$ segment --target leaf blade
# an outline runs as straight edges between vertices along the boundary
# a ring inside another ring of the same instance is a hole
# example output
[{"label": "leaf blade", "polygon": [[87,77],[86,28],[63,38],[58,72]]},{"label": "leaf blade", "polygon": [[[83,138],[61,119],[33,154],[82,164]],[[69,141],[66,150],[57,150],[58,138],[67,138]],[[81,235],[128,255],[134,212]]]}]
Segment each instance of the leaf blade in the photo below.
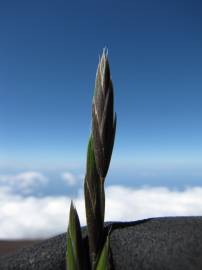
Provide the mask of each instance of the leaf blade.
[{"label": "leaf blade", "polygon": [[81,229],[78,215],[76,209],[73,204],[72,201],[70,207],[69,219],[69,223],[67,233],[67,238],[66,257],[66,265],[68,270],[81,270],[83,266],[83,245],[82,240]]},{"label": "leaf blade", "polygon": [[108,269],[109,257],[109,237],[107,237],[106,241],[102,250],[99,258],[98,261],[97,265],[96,270],[106,270]]}]

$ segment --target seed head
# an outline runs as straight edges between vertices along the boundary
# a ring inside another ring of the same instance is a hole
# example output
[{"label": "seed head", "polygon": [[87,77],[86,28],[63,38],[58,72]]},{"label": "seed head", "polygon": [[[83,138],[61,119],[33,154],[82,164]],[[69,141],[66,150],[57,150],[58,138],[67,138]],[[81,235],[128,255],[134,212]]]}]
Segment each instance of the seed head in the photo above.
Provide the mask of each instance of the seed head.
[{"label": "seed head", "polygon": [[115,132],[116,128],[116,115],[114,115],[114,102],[113,85],[111,80],[110,73],[109,63],[106,51],[104,50],[98,65],[96,76],[95,87],[92,109],[92,128],[93,146],[94,150],[97,169],[100,177],[104,179],[107,173],[109,166],[114,143]]}]

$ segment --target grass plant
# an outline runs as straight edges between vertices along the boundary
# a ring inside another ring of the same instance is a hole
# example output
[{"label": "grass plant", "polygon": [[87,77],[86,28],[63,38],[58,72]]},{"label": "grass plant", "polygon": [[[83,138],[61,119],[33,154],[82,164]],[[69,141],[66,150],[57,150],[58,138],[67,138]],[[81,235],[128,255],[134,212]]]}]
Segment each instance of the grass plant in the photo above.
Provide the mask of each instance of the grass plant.
[{"label": "grass plant", "polygon": [[[105,198],[104,183],[109,167],[114,143],[116,127],[116,116],[114,112],[114,99],[113,86],[110,74],[110,70],[107,51],[104,49],[99,62],[96,75],[95,86],[92,105],[92,130],[88,144],[87,157],[86,172],[84,182],[84,192],[88,237],[90,268],[92,270],[106,270],[109,266],[109,236],[105,237],[104,228],[105,204]],[[71,202],[69,218],[69,224],[67,234],[66,264],[68,270],[84,270],[89,268],[85,262],[81,230],[79,219],[76,209]]]}]

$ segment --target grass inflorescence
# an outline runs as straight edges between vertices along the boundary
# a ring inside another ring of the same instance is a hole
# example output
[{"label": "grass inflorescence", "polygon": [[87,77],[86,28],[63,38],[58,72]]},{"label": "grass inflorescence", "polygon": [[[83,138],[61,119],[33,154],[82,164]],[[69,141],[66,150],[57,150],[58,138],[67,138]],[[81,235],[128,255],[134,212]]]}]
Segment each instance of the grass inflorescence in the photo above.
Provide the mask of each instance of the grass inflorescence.
[{"label": "grass inflorescence", "polygon": [[[116,116],[114,112],[114,99],[113,86],[110,74],[110,70],[107,52],[104,50],[99,62],[96,75],[95,86],[92,105],[92,132],[91,132],[88,144],[86,171],[84,182],[84,192],[88,237],[89,252],[90,270],[106,270],[109,266],[109,237],[105,235],[104,230],[105,202],[105,198],[104,183],[109,167],[114,143],[116,127]],[[67,261],[66,265],[68,270],[83,270],[88,269],[84,259],[84,250],[81,233],[81,229],[76,209],[72,203],[71,204],[69,218],[69,224],[67,234],[67,246],[66,255]]]}]

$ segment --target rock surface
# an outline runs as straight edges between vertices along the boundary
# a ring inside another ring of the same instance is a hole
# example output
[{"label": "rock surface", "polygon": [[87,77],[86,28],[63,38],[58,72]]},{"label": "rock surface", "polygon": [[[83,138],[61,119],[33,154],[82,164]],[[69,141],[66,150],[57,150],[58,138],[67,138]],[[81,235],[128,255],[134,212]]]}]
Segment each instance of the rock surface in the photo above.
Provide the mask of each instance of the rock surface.
[{"label": "rock surface", "polygon": [[[114,270],[120,270],[122,269],[127,270],[182,270],[202,270],[202,217],[169,217],[167,218],[156,218],[133,222],[124,222],[126,223],[115,222],[111,224],[106,224],[107,228],[112,227],[110,238],[110,245]],[[53,270],[61,270],[65,269],[65,254],[66,234],[62,234],[53,238],[20,250],[14,254],[0,257],[0,269],[3,270]],[[83,236],[85,242],[86,240],[86,230],[83,228]]]}]

